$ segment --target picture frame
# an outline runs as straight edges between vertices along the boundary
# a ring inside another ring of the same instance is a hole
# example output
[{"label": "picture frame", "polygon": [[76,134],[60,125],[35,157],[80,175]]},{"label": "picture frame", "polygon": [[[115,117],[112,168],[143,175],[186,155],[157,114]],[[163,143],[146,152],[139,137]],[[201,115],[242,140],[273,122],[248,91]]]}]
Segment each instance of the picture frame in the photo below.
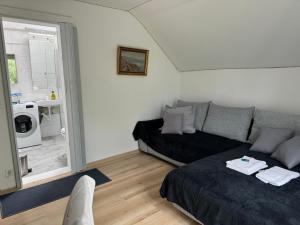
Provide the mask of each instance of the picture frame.
[{"label": "picture frame", "polygon": [[148,68],[148,64],[149,50],[133,48],[131,48],[119,46],[118,48],[117,59],[117,73],[120,75],[132,75],[147,76]]}]

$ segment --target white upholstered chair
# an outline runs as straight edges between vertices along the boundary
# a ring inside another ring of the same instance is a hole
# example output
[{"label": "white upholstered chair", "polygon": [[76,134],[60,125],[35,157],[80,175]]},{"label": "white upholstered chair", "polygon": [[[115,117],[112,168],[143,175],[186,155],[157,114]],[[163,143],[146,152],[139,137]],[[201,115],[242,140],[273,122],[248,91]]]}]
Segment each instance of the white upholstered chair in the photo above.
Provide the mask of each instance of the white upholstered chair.
[{"label": "white upholstered chair", "polygon": [[78,181],[73,189],[66,209],[64,218],[63,223],[63,225],[94,225],[93,210],[92,205],[93,207],[93,198],[95,186],[95,180],[88,176],[82,176]]}]

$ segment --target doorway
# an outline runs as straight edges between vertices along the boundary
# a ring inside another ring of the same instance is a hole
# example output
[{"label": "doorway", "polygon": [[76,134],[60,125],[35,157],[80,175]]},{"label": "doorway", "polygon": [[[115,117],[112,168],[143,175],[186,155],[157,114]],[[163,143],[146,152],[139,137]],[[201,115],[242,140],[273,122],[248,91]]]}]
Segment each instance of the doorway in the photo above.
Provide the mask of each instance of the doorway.
[{"label": "doorway", "polygon": [[2,22],[8,70],[7,73],[9,85],[12,108],[15,135],[21,173],[23,183],[28,183],[47,178],[71,171],[70,148],[68,132],[67,108],[64,77],[59,25],[42,23],[8,18],[3,18]]}]

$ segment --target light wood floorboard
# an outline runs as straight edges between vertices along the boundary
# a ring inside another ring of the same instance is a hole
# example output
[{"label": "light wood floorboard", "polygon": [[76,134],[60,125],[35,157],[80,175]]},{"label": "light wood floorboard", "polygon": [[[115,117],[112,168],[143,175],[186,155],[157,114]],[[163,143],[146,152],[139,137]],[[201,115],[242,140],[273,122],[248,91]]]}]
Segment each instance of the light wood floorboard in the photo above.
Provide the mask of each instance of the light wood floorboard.
[{"label": "light wood floorboard", "polygon": [[[160,186],[166,174],[175,167],[158,159],[140,152],[136,151],[103,160],[96,163],[90,164],[90,168],[97,168],[113,180],[103,185],[96,187],[93,206],[95,223],[97,225],[190,225],[196,225],[197,223],[193,221],[173,207],[170,203],[160,197],[159,192]],[[58,225],[62,224],[63,217],[68,198],[64,198],[59,200],[8,218],[0,220],[0,225]]]}]

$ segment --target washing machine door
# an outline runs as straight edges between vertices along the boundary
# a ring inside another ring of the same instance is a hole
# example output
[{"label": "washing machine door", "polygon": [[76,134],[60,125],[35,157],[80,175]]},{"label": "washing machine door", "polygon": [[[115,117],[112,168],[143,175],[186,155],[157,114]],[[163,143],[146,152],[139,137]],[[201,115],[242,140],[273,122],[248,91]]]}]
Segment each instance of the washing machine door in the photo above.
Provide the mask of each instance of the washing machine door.
[{"label": "washing machine door", "polygon": [[33,134],[36,130],[38,125],[38,122],[35,117],[31,114],[24,112],[20,113],[18,113],[14,115],[14,119],[15,125],[16,134],[17,138],[26,138]]}]

